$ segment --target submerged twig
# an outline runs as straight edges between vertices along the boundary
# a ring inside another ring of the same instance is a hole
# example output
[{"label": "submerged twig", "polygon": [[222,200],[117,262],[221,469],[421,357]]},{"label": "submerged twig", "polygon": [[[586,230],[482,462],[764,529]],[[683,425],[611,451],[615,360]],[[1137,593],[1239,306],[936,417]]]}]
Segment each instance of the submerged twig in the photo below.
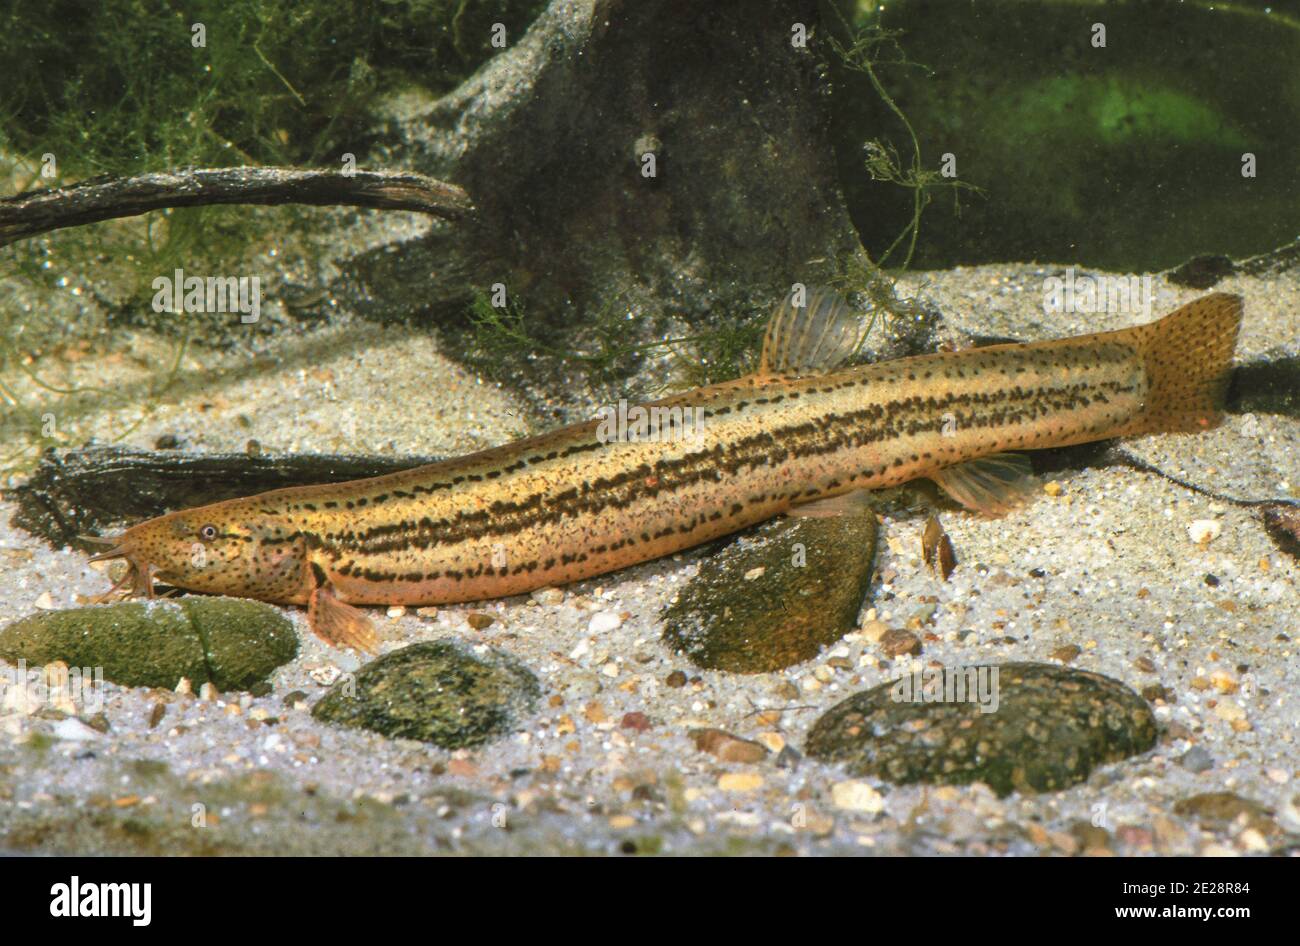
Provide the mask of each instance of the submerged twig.
[{"label": "submerged twig", "polygon": [[54,190],[44,190],[0,199],[0,246],[49,231],[116,218],[135,216],[160,208],[226,204],[280,205],[293,203],[328,206],[342,205],[419,212],[452,220],[462,219],[474,210],[467,192],[454,185],[412,172],[332,171],[269,167],[230,168],[177,170],[129,177],[96,178]]}]

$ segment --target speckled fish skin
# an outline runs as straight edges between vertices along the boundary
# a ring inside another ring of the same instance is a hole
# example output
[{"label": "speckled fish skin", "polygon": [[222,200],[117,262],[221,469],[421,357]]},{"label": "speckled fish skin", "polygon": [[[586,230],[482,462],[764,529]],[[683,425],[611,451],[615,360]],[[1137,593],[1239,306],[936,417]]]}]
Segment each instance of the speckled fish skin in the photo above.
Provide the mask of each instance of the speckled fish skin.
[{"label": "speckled fish skin", "polygon": [[495,598],[579,580],[679,551],[791,510],[791,506],[852,491],[893,486],[998,451],[1047,448],[1154,431],[1194,431],[1214,426],[1242,310],[1240,298],[1216,292],[1146,326],[1040,343],[1007,345],[920,356],[803,377],[766,374],[702,388],[653,403],[700,410],[699,432],[640,442],[602,439],[595,420],[449,461],[372,479],[276,491],[174,513],[127,529],[120,546],[134,565],[183,588],[302,604],[314,588],[329,586],[340,601],[355,604],[438,604]]}]

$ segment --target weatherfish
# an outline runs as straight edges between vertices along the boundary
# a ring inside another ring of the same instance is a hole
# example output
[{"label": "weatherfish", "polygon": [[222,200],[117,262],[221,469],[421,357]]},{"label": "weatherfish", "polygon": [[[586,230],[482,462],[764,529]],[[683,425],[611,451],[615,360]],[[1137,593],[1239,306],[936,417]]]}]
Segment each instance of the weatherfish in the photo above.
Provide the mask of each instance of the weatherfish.
[{"label": "weatherfish", "polygon": [[768,323],[758,370],[746,377],[694,389],[621,412],[615,425],[605,416],[461,457],[391,474],[335,484],[285,488],[170,513],[129,527],[91,560],[126,559],[130,593],[153,596],[155,580],[183,589],[306,606],[311,630],[331,645],[376,650],[373,622],[357,605],[440,605],[497,598],[585,579],[687,549],[782,514],[834,516],[872,491],[928,477],[965,508],[999,516],[1024,501],[1030,464],[1020,452],[1151,433],[1205,431],[1219,422],[1243,307],[1241,297],[1216,291],[1146,325],[1049,341],[995,345],[850,366],[864,338],[863,323],[843,300],[826,290],[787,297]]}]

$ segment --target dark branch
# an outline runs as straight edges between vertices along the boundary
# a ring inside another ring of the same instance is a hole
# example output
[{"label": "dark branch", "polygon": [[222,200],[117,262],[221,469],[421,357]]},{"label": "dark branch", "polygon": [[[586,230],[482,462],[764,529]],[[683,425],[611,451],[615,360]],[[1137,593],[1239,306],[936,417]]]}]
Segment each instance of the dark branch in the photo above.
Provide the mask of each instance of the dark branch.
[{"label": "dark branch", "polygon": [[116,218],[139,215],[159,208],[225,204],[284,204],[341,205],[420,212],[452,220],[462,219],[474,209],[468,195],[460,187],[414,173],[320,171],[269,167],[242,167],[214,169],[193,169],[147,174],[129,178],[97,178],[56,190],[41,191],[0,199],[0,247],[44,232]]}]

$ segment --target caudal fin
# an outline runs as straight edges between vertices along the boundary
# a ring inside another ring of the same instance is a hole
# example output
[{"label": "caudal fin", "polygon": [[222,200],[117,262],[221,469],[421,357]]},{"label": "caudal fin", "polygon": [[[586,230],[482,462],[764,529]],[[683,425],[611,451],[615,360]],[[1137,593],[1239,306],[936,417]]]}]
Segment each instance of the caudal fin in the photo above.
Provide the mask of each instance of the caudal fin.
[{"label": "caudal fin", "polygon": [[1243,306],[1240,295],[1216,292],[1194,300],[1155,322],[1127,330],[1144,361],[1149,387],[1145,412],[1129,434],[1165,432],[1194,432],[1212,428],[1220,422]]}]

